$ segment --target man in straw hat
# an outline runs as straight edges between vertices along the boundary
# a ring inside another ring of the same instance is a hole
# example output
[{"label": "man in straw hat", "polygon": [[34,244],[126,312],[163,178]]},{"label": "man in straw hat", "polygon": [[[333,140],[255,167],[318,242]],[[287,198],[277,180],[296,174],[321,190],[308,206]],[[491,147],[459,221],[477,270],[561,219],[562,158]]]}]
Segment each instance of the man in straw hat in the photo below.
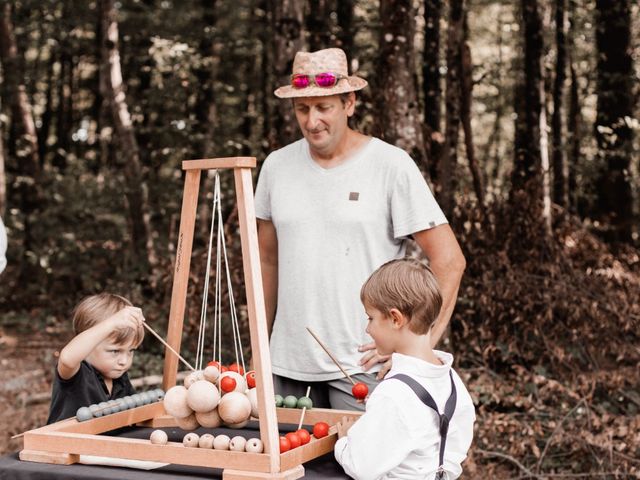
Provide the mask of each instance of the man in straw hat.
[{"label": "man in straw hat", "polygon": [[444,303],[432,335],[434,343],[440,339],[451,317],[465,264],[464,257],[448,223],[415,163],[406,152],[379,139],[366,136],[349,127],[348,120],[355,112],[356,92],[367,86],[366,80],[348,73],[346,54],[341,49],[331,48],[314,52],[298,52],[294,59],[291,83],[275,90],[277,97],[291,100],[303,138],[270,154],[263,164],[256,191],[256,210],[268,327],[271,333],[271,351],[275,393],[300,396],[311,386],[314,406],[344,409],[362,409],[351,394],[351,384],[305,329],[309,326],[336,356],[353,379],[368,384],[371,390],[390,368],[389,356],[379,355],[365,331],[367,319],[359,298],[360,287],[372,272],[386,261],[405,256],[406,240],[412,237],[427,256],[443,291]]}]

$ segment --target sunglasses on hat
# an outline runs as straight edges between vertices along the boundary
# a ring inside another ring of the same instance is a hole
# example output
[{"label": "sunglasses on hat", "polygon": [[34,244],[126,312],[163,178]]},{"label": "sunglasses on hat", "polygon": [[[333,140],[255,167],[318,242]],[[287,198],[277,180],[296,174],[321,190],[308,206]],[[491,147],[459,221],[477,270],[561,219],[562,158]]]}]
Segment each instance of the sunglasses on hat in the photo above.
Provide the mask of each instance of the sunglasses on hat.
[{"label": "sunglasses on hat", "polygon": [[295,74],[291,76],[291,84],[294,88],[299,89],[307,88],[313,84],[322,88],[330,88],[334,86],[342,79],[348,78],[346,76],[330,72],[326,72],[313,75],[311,74]]}]

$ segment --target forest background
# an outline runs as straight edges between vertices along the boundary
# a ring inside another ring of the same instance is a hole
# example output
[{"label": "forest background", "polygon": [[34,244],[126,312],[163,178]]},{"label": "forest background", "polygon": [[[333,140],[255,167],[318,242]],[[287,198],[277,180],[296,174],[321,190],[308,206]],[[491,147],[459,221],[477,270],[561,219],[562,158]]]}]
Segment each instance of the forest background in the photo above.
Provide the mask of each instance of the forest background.
[{"label": "forest background", "polygon": [[[640,5],[633,0],[286,0],[0,1],[1,108],[0,113],[0,211],[9,235],[8,267],[0,277],[0,393],[3,405],[0,452],[15,451],[21,443],[9,436],[44,423],[55,356],[70,336],[70,309],[83,296],[105,290],[123,294],[142,307],[148,322],[161,333],[166,331],[183,184],[182,159],[255,155],[259,166],[269,152],[299,137],[289,102],[276,100],[271,92],[288,81],[294,52],[339,46],[349,54],[352,70],[371,84],[360,94],[353,126],[408,150],[420,167],[449,218],[467,258],[467,269],[444,348],[451,351],[476,403],[478,416],[474,445],[465,464],[466,478],[640,478],[640,236],[639,128]],[[207,255],[212,179],[205,178],[202,185],[182,350],[188,359],[194,359]],[[222,175],[225,227],[237,299],[244,296],[232,180]],[[161,373],[163,347],[149,335],[136,357],[132,377]]]}]

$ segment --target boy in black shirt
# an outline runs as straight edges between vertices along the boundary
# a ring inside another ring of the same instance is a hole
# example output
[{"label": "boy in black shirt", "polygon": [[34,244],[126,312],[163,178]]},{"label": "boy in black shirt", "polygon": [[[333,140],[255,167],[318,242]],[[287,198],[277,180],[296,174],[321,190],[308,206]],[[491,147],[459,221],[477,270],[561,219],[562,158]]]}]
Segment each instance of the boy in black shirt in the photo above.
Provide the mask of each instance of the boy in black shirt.
[{"label": "boy in black shirt", "polygon": [[103,293],[85,298],[74,308],[73,325],[75,336],[61,351],[56,368],[52,390],[52,397],[48,424],[75,416],[78,408],[126,396],[135,393],[126,372],[131,366],[134,352],[144,338],[143,317],[141,309],[135,307],[126,299],[115,294]]}]

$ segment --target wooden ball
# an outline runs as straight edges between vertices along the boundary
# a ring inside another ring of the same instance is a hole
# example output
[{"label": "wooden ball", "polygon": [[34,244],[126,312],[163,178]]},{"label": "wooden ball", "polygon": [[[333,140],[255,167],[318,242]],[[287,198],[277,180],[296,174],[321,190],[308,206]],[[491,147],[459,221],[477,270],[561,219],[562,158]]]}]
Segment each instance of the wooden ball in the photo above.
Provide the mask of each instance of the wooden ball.
[{"label": "wooden ball", "polygon": [[184,438],[183,439],[183,445],[186,447],[194,448],[199,446],[199,436],[195,433],[191,432],[187,434],[186,434]]},{"label": "wooden ball", "polygon": [[114,398],[114,400],[110,400],[106,403],[111,407],[111,413],[116,413],[120,411],[121,410],[120,405],[119,401],[118,403]]},{"label": "wooden ball", "polygon": [[100,417],[104,414],[103,413],[100,406],[97,404],[93,404],[89,406],[89,408],[91,412],[94,417]]},{"label": "wooden ball", "polygon": [[195,415],[197,420],[200,425],[206,428],[216,428],[222,426],[222,421],[216,408],[211,411],[202,413],[203,412],[196,412]]},{"label": "wooden ball", "polygon": [[216,366],[210,365],[205,368],[203,372],[204,378],[206,380],[212,383],[216,383],[220,375],[220,371],[219,370]]},{"label": "wooden ball", "polygon": [[192,413],[192,409],[187,405],[187,394],[188,392],[186,388],[182,386],[174,386],[167,391],[163,401],[166,412],[170,415],[176,418],[182,418],[187,417]]},{"label": "wooden ball", "polygon": [[236,386],[233,392],[239,392],[244,393],[247,389],[247,384],[245,378],[241,375],[236,372],[232,371],[226,371],[221,374],[218,380],[218,386],[222,378],[229,377],[233,378],[236,382]]},{"label": "wooden ball", "polygon": [[102,415],[104,416],[109,415],[112,411],[108,403],[109,402],[100,402],[98,405]]},{"label": "wooden ball", "polygon": [[184,382],[183,382],[185,387],[188,388],[194,383],[199,380],[204,380],[204,376],[202,371],[198,370],[192,372],[185,377]]},{"label": "wooden ball", "polygon": [[165,394],[164,390],[162,388],[158,388],[156,389],[155,390],[157,399],[160,400],[161,400],[164,398]]},{"label": "wooden ball", "polygon": [[227,435],[217,435],[214,439],[213,444],[213,448],[217,450],[227,450],[229,449],[230,439]]},{"label": "wooden ball", "polygon": [[127,396],[123,398],[123,400],[125,403],[127,409],[131,409],[135,407],[136,405],[136,403],[134,399],[130,396]]},{"label": "wooden ball", "polygon": [[257,390],[258,389],[254,388],[246,391],[245,393],[251,404],[251,416],[255,418],[259,418],[259,413],[257,397]]},{"label": "wooden ball", "polygon": [[234,436],[230,441],[229,445],[229,449],[233,451],[245,451],[245,447],[247,440],[242,436]]},{"label": "wooden ball", "polygon": [[91,407],[81,407],[77,410],[76,414],[76,418],[78,422],[81,422],[86,421],[92,418],[93,418],[93,414],[90,408]]},{"label": "wooden ball", "polygon": [[188,389],[187,396],[187,403],[190,408],[196,412],[207,412],[212,410],[217,407],[220,397],[217,387],[213,384],[205,380],[198,380],[191,385]]},{"label": "wooden ball", "polygon": [[251,404],[245,393],[235,392],[230,392],[222,397],[218,405],[218,412],[222,420],[227,424],[236,424],[248,420],[251,414]]},{"label": "wooden ball", "polygon": [[245,421],[237,423],[231,424],[230,423],[224,424],[228,427],[234,429],[241,429],[245,427],[248,424],[249,420],[245,420]]},{"label": "wooden ball", "polygon": [[214,437],[212,434],[206,433],[201,436],[200,437],[198,446],[200,447],[198,448],[212,449],[213,447]]},{"label": "wooden ball", "polygon": [[199,424],[195,415],[195,413],[191,413],[188,417],[180,418],[175,418],[177,426],[184,430],[194,430],[198,428]]},{"label": "wooden ball", "polygon": [[152,444],[165,445],[167,444],[168,440],[168,436],[166,432],[162,430],[155,430],[151,433],[150,437],[150,441]]},{"label": "wooden ball", "polygon": [[251,453],[262,453],[264,448],[263,443],[260,439],[256,438],[250,438],[246,443],[245,447],[245,451]]}]

